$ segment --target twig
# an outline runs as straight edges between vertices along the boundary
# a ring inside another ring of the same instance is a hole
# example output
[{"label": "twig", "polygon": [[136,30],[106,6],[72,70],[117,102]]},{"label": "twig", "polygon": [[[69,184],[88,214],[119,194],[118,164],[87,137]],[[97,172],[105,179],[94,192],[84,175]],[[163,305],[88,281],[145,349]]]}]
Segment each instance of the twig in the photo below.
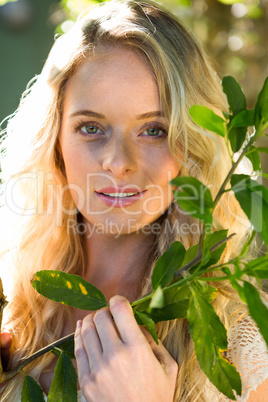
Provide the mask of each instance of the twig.
[{"label": "twig", "polygon": [[[195,258],[188,263],[186,264],[175,273],[174,278],[167,286],[167,287],[172,284],[181,276],[182,276],[182,273],[188,270],[198,263],[202,260],[202,251],[200,255],[200,252]],[[234,233],[222,240],[213,246],[211,247],[209,251],[212,252],[219,248],[220,246],[231,239],[237,233]],[[130,304],[132,307],[145,301],[149,299],[152,293],[153,292],[149,292],[143,296]]]},{"label": "twig", "polygon": [[34,353],[30,356],[26,358],[22,358],[21,360],[22,362],[13,370],[9,372],[3,372],[0,378],[0,383],[4,382],[9,380],[19,373],[22,369],[34,360],[39,357],[48,352],[52,350],[56,347],[66,342],[70,341],[74,339],[74,333],[72,333],[50,344]]},{"label": "twig", "polygon": [[[193,260],[186,264],[180,269],[175,273],[174,278],[172,282],[173,282],[181,276],[182,276],[183,273],[191,268],[202,260],[202,253],[198,253],[198,254]],[[209,251],[211,252],[211,253],[217,249],[223,244],[231,239],[237,233],[234,233],[222,240],[215,245],[211,247]]]},{"label": "twig", "polygon": [[225,189],[226,186],[234,172],[238,165],[245,155],[250,146],[253,144],[256,139],[256,135],[258,134],[255,134],[250,140],[244,148],[236,162],[234,163],[233,164],[225,179],[220,188],[214,200],[214,205],[213,210],[214,210],[222,194],[224,193]]}]

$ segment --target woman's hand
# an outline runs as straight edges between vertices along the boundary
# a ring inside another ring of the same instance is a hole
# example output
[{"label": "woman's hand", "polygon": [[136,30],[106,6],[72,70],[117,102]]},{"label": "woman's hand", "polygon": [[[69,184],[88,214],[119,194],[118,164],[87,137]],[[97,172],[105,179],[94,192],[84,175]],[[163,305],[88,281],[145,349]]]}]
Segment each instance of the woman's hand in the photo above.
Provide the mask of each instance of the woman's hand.
[{"label": "woman's hand", "polygon": [[124,297],[114,296],[110,301],[110,310],[106,308],[86,316],[83,321],[78,321],[75,337],[75,349],[80,387],[87,401],[94,402],[169,402],[173,401],[175,385],[178,368],[177,364],[160,341],[158,346],[154,341],[149,333],[141,330],[134,317],[130,304]]}]

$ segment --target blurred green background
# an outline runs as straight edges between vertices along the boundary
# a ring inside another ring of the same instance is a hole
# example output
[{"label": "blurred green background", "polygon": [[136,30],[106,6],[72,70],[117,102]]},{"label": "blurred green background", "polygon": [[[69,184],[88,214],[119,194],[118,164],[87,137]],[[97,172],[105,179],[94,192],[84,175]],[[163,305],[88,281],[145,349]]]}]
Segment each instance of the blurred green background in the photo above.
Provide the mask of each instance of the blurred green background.
[{"label": "blurred green background", "polygon": [[[253,106],[256,96],[268,74],[268,0],[246,0],[242,1],[226,0],[162,0],[162,4],[174,11],[189,27],[204,46],[213,61],[215,67],[221,76],[232,75],[241,83],[248,100],[249,106]],[[21,0],[13,1],[0,0],[0,60],[1,64],[0,87],[0,121],[16,109],[20,96],[29,80],[40,72],[43,64],[57,32],[64,32],[69,29],[73,21],[82,10],[99,1],[85,0]]]}]

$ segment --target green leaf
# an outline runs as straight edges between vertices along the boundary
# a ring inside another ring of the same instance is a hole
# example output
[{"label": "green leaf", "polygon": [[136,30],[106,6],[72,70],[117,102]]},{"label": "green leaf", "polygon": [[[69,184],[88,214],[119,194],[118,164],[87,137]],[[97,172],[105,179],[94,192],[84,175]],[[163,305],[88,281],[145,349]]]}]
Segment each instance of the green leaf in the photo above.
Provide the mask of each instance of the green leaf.
[{"label": "green leaf", "polygon": [[189,300],[185,299],[178,302],[166,305],[163,308],[159,309],[154,309],[150,312],[145,313],[152,319],[154,323],[159,323],[157,322],[164,321],[173,320],[179,318],[186,318],[189,304]]},{"label": "green leaf", "polygon": [[232,111],[234,115],[236,115],[247,107],[246,100],[245,96],[240,86],[233,76],[227,76],[223,78],[222,82],[223,90],[227,97],[230,109]]},{"label": "green leaf", "polygon": [[[217,244],[223,240],[227,237],[228,230],[223,229],[223,230],[216,231],[210,234],[207,234],[204,240],[204,244],[207,249],[210,249]],[[211,253],[209,260],[201,267],[206,268],[217,263],[219,260],[226,246],[226,243],[223,243],[222,245]],[[199,245],[197,244],[188,249],[186,252],[184,260],[182,264],[183,267],[185,265],[194,259],[197,256]],[[200,268],[200,263],[198,263],[197,266],[193,267],[190,271],[191,273],[196,271],[197,267]]]},{"label": "green leaf", "polygon": [[157,344],[158,344],[158,337],[155,328],[155,324],[151,317],[144,313],[136,310],[134,314],[139,325],[144,325],[150,333]]},{"label": "green leaf", "polygon": [[196,105],[195,105],[190,108],[189,113],[190,115],[194,121],[196,123],[202,127],[219,135],[223,137],[225,137],[225,122],[222,118],[217,115],[210,109],[204,106]]},{"label": "green leaf", "polygon": [[[186,284],[182,286],[177,288],[176,287],[163,289],[163,291],[165,299],[165,305],[168,305],[176,303],[180,301],[183,301],[190,298],[191,294],[191,292],[190,288],[188,284]],[[208,285],[204,288],[202,288],[202,295],[210,302],[214,300],[218,292],[218,289],[210,285],[205,284]]]},{"label": "green leaf", "polygon": [[194,177],[177,177],[171,181],[171,184],[178,186],[179,190],[174,190],[174,198],[178,201],[179,205],[187,214],[199,219],[210,225],[212,224],[212,210],[214,205],[212,198],[211,193],[208,187],[207,187]]},{"label": "green leaf", "polygon": [[189,299],[191,293],[188,284],[186,284],[181,286],[180,287],[178,283],[178,287],[166,288],[163,289],[164,296],[165,300],[165,305],[176,303],[183,300],[188,299]]},{"label": "green leaf", "polygon": [[[220,320],[211,304],[204,298],[199,288],[193,284],[190,287],[191,295],[187,317],[189,321],[191,329],[191,334],[193,334],[193,338],[196,338],[197,331],[200,335],[202,334],[206,334],[211,342],[219,347],[223,350],[227,350],[227,337],[226,330]],[[207,357],[207,361],[202,364],[206,367],[211,367],[213,362],[214,356],[210,352]],[[196,346],[201,345],[204,341],[200,339],[204,337],[202,335],[199,339],[195,339]],[[206,347],[210,347],[212,345],[206,345]]]},{"label": "green leaf", "polygon": [[224,4],[225,4],[229,5],[234,4],[238,2],[237,0],[217,0],[220,2]]},{"label": "green leaf", "polygon": [[[232,150],[234,153],[236,152],[240,149],[244,142],[246,137],[247,129],[246,127],[233,127],[229,130],[228,135],[228,139],[229,139]],[[229,124],[228,127],[229,129]]]},{"label": "green leaf", "polygon": [[[144,302],[137,306],[135,312],[143,312],[148,316],[156,323],[163,321],[172,320],[180,318],[186,318],[187,314],[187,310],[189,305],[189,300],[191,293],[189,286],[187,284],[177,288],[175,287],[162,289],[165,299],[165,305],[161,308],[157,308],[151,309],[149,306],[149,302],[148,300]],[[218,292],[218,289],[212,286],[204,284],[207,285],[201,291],[203,296],[210,302],[214,300]]]},{"label": "green leaf", "polygon": [[234,366],[222,357],[222,352],[227,351],[227,335],[226,330],[212,306],[203,296],[194,284],[191,287],[192,296],[190,300],[187,316],[191,336],[194,342],[196,356],[200,366],[210,380],[218,389],[221,392],[231,399],[235,400],[233,389],[241,396],[241,382],[240,377]]},{"label": "green leaf", "polygon": [[247,110],[247,109],[241,111],[231,119],[230,124],[231,127],[244,127],[253,126],[254,124],[254,111],[253,109]]},{"label": "green leaf", "polygon": [[252,164],[253,170],[256,171],[260,170],[261,168],[261,161],[259,153],[255,147],[253,146],[252,145],[249,149],[249,153],[246,154],[246,156],[250,161]]},{"label": "green leaf", "polygon": [[254,112],[253,110],[246,110],[246,99],[244,94],[240,86],[236,80],[230,76],[224,77],[222,83],[224,92],[226,93],[230,109],[234,116],[230,116],[230,121],[228,125],[228,138],[230,142],[231,146],[233,152],[237,152],[241,147],[245,140],[248,126],[252,126],[254,122],[253,116]]},{"label": "green leaf", "polygon": [[254,239],[256,235],[256,231],[253,231],[249,239],[245,242],[241,251],[240,256],[243,256],[247,254],[251,244]]},{"label": "green leaf", "polygon": [[185,248],[179,241],[175,241],[177,242],[172,243],[168,250],[157,260],[152,276],[152,286],[155,291],[159,286],[163,287],[170,283],[174,276],[175,272],[179,269],[184,258],[185,252]]},{"label": "green leaf", "polygon": [[198,252],[199,248],[199,244],[195,244],[187,249],[185,255],[182,265],[183,266],[184,266],[189,263],[196,257],[197,257]]},{"label": "green leaf", "polygon": [[211,257],[211,253],[209,249],[205,243],[204,241],[202,252],[202,256],[201,261],[199,265],[200,267],[204,266],[210,261]]},{"label": "green leaf", "polygon": [[43,391],[39,384],[31,377],[26,375],[23,383],[23,387],[21,397],[21,402],[45,402]]},{"label": "green leaf", "polygon": [[77,376],[76,371],[69,357],[63,353],[58,360],[55,370],[55,372],[50,389],[47,400],[49,402],[77,402]]},{"label": "green leaf", "polygon": [[101,291],[78,275],[70,274],[55,270],[44,270],[35,273],[31,283],[35,290],[47,298],[57,302],[86,310],[97,310],[109,305]]},{"label": "green leaf", "polygon": [[[162,290],[164,297],[164,302],[165,306],[184,300],[189,298],[190,292],[190,290],[187,284],[180,286],[178,283],[177,287],[174,286],[170,288],[166,287],[162,289]],[[134,307],[134,311],[137,311],[144,312],[148,313],[148,310],[151,314],[151,310],[150,305],[151,299],[147,299]]]},{"label": "green leaf", "polygon": [[[205,282],[199,281],[201,282],[196,281],[197,286],[198,285],[201,285],[200,290],[202,294],[203,297],[210,303],[213,301],[219,292],[218,289],[210,285],[209,285]],[[207,286],[204,286],[205,285]]]},{"label": "green leaf", "polygon": [[268,153],[268,147],[256,147],[256,150],[259,152],[264,153]]},{"label": "green leaf", "polygon": [[62,344],[56,348],[51,351],[54,354],[58,356],[60,356],[63,352],[71,359],[75,359],[74,350],[74,340],[70,340]]},{"label": "green leaf", "polygon": [[233,175],[231,179],[232,190],[235,194],[235,196],[243,210],[252,224],[253,224],[255,229],[260,235],[266,244],[268,244],[268,189],[260,184],[256,181],[251,179],[249,176],[240,174],[241,175]]},{"label": "green leaf", "polygon": [[241,300],[245,303],[246,303],[246,297],[245,299],[244,289],[239,283],[236,279],[231,277],[232,278],[229,278],[231,285],[233,288],[238,294]]},{"label": "green leaf", "polygon": [[255,125],[257,131],[259,129],[261,125],[265,124],[268,120],[268,77],[267,77],[264,83],[264,85],[261,91],[260,91],[256,105],[255,104],[254,119]]},{"label": "green leaf", "polygon": [[268,279],[268,257],[266,256],[262,256],[260,257],[252,260],[247,263],[242,272],[247,275],[256,277],[262,279]]},{"label": "green leaf", "polygon": [[164,296],[162,288],[159,285],[158,287],[154,293],[153,293],[149,307],[150,308],[162,308],[164,305]]},{"label": "green leaf", "polygon": [[268,345],[268,310],[262,301],[259,293],[252,284],[248,282],[244,282],[244,292],[249,311],[251,316],[257,324],[263,337]]}]

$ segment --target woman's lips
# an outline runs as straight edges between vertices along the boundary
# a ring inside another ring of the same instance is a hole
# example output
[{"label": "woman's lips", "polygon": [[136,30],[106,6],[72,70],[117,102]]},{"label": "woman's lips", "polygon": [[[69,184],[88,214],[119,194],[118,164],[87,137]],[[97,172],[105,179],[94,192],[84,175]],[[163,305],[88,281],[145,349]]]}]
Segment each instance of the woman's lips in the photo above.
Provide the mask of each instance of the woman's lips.
[{"label": "woman's lips", "polygon": [[124,187],[122,188],[108,187],[99,190],[95,192],[98,197],[105,205],[110,206],[117,208],[129,206],[138,201],[142,198],[146,190],[140,191],[136,188]]}]

